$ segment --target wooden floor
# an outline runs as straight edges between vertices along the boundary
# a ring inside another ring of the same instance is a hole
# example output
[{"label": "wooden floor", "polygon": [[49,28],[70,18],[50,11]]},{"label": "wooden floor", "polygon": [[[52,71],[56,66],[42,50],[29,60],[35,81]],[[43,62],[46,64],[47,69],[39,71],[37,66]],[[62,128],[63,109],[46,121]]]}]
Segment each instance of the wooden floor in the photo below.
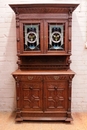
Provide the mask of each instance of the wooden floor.
[{"label": "wooden floor", "polygon": [[62,122],[26,122],[16,123],[15,120],[15,115],[14,113],[0,112],[0,130],[87,130],[87,113],[73,113],[73,117],[74,121],[73,121],[69,124]]}]

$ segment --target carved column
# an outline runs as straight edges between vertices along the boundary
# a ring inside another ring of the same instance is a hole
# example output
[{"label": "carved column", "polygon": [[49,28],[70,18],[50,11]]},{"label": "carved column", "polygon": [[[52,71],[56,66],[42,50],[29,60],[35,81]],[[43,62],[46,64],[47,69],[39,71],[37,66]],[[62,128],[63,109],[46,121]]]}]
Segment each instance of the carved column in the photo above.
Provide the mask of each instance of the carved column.
[{"label": "carved column", "polygon": [[17,55],[21,54],[20,53],[20,39],[19,36],[20,38],[19,33],[20,24],[19,21],[19,13],[17,13],[16,16],[16,32],[17,44]]},{"label": "carved column", "polygon": [[16,116],[18,120],[19,122],[19,120],[22,121],[21,113],[21,109],[20,98],[20,89],[19,80],[17,76],[15,77],[16,85],[16,94],[17,106],[16,113],[18,114]]},{"label": "carved column", "polygon": [[67,116],[67,120],[66,121],[70,120],[71,119],[72,121],[71,112],[71,99],[72,87],[72,80],[73,76],[71,75],[70,74],[69,79],[68,92],[68,107]]},{"label": "carved column", "polygon": [[72,34],[71,36],[72,28],[72,13],[73,9],[71,7],[69,10],[68,18],[69,16],[68,21],[68,25],[69,29],[68,27],[69,31],[69,36],[68,39],[69,37],[68,41],[69,43],[68,54],[72,55],[71,54],[71,38]]}]

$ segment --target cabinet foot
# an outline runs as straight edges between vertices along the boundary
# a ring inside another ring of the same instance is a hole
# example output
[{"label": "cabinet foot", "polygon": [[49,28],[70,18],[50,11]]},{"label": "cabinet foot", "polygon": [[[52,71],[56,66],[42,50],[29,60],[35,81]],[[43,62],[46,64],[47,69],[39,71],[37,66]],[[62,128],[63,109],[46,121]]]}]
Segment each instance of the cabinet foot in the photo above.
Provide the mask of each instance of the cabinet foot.
[{"label": "cabinet foot", "polygon": [[73,122],[73,118],[72,117],[70,118],[66,118],[65,122],[67,123],[71,123],[72,120]]},{"label": "cabinet foot", "polygon": [[22,122],[23,121],[22,117],[16,117],[15,121],[16,120],[18,122]]}]

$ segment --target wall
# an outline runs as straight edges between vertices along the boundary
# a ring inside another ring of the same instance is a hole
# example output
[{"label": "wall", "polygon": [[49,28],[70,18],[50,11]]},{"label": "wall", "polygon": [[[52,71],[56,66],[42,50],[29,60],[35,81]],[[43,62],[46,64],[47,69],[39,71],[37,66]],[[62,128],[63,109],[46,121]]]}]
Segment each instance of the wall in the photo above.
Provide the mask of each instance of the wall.
[{"label": "wall", "polygon": [[[15,19],[15,15],[14,13],[8,5],[8,4],[12,3],[31,3],[31,1],[29,2],[29,0],[0,0],[0,111],[11,111],[15,110],[16,106],[15,91],[15,83],[11,73],[17,69],[16,60],[17,62],[16,51],[16,38]],[[73,16],[73,20],[72,25],[73,23],[72,34],[72,57],[71,55],[72,62],[71,67],[76,73],[76,75],[73,80],[72,100],[72,111],[74,112],[83,111],[87,111],[87,68],[87,49],[85,49],[85,44],[87,41],[87,0],[73,0],[73,3],[77,2],[80,3],[79,7],[74,11]],[[44,0],[44,4],[45,2],[46,1],[47,3],[52,2],[62,2],[66,3],[69,2],[70,4],[70,0],[48,0],[50,1],[45,0]],[[32,4],[33,3],[37,1],[38,4],[40,0],[32,0]]]}]

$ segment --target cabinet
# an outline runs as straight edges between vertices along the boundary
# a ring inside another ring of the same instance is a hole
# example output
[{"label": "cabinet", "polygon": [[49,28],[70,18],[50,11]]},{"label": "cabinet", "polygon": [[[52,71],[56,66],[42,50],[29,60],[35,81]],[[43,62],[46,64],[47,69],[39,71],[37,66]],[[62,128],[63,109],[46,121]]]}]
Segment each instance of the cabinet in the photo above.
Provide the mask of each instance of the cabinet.
[{"label": "cabinet", "polygon": [[[42,54],[51,54],[51,55],[56,53],[56,55],[60,54],[61,51],[63,55],[64,54],[68,54],[67,53],[69,49],[68,46],[69,48],[68,41],[68,35],[65,35],[69,33],[68,27],[68,23],[67,19],[62,19],[64,20],[60,19],[59,21],[60,16],[58,15],[57,15],[52,19],[54,20],[48,20],[54,15],[50,14],[49,13],[50,17],[49,16],[45,14],[46,20],[42,19],[43,20],[38,20],[40,19],[45,16],[42,14],[36,17],[39,19],[37,20],[35,20],[35,15],[32,15],[32,20],[28,20],[22,21],[20,23],[20,29],[19,31],[23,33],[20,33],[20,38],[21,38],[20,40],[21,45],[20,46],[20,53],[23,54],[33,54],[31,55],[37,54],[35,55]],[[23,36],[24,33],[24,37],[22,37],[21,36],[21,35]],[[56,50],[58,51],[55,51]]]},{"label": "cabinet", "polygon": [[13,73],[14,77],[16,81],[17,99],[17,115],[16,119],[17,121],[30,120],[45,120],[56,121],[61,120],[70,121],[72,120],[71,113],[71,89],[72,79],[75,73],[73,71],[69,70],[60,71],[56,70],[57,71],[52,70],[46,71],[41,70],[35,71],[36,70],[30,71],[32,70],[25,71],[21,70],[17,70],[17,71]]},{"label": "cabinet", "polygon": [[71,37],[72,17],[72,13],[78,5],[79,4],[25,4],[14,4],[9,6],[12,8],[16,15],[17,45],[17,53],[18,59],[17,63],[18,65],[18,69],[14,72],[12,74],[15,80],[16,84],[16,96],[17,104],[16,117],[16,121],[30,120],[49,121],[60,121],[58,120],[66,121],[70,121],[72,120],[71,111],[71,98],[72,84],[72,80],[75,74],[70,68],[70,64],[71,62],[70,58],[71,52]]}]

